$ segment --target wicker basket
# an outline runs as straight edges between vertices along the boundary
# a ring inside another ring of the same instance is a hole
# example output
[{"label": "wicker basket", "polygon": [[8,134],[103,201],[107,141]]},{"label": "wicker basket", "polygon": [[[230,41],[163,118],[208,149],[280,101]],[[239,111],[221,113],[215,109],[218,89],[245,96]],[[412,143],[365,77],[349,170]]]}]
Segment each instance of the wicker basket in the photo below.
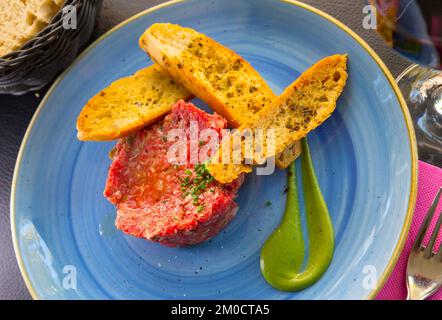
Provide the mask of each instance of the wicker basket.
[{"label": "wicker basket", "polygon": [[34,91],[39,89],[53,80],[57,73],[66,68],[74,59],[82,47],[86,44],[92,33],[96,17],[101,7],[102,0],[66,0],[64,6],[70,5],[76,7],[77,17],[77,29],[65,29],[63,26],[63,10],[60,10],[53,18],[50,24],[25,44],[18,50],[10,53],[0,58],[0,94],[12,94],[19,95],[30,91]]}]

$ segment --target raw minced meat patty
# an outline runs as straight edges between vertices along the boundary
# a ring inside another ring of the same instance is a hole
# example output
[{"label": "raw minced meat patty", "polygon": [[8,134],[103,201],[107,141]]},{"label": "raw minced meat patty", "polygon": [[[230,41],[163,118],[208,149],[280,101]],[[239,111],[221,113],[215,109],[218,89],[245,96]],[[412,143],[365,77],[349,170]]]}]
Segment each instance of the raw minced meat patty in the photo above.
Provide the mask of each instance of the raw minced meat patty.
[{"label": "raw minced meat patty", "polygon": [[[197,244],[214,236],[236,215],[237,207],[234,201],[237,192],[243,181],[243,176],[230,184],[220,184],[212,178],[203,165],[190,163],[190,123],[197,122],[199,131],[213,128],[221,138],[221,129],[226,128],[226,121],[219,115],[210,115],[189,103],[180,100],[163,119],[129,137],[120,139],[112,153],[113,162],[110,167],[104,193],[105,197],[117,207],[116,227],[131,235],[144,238],[170,246],[180,246]],[[168,141],[167,136],[171,129],[184,129],[187,136],[187,160],[185,164],[176,165],[168,161],[167,152],[176,141]],[[199,146],[204,145],[203,141],[192,141]]]}]

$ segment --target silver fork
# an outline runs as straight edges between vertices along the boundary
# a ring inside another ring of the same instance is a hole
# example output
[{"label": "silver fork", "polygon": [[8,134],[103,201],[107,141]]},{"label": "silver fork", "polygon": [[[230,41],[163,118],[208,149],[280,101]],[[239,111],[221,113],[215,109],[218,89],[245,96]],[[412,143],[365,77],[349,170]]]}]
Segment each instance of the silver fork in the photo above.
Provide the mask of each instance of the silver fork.
[{"label": "silver fork", "polygon": [[425,299],[436,292],[442,286],[442,244],[437,253],[433,253],[436,240],[442,224],[442,211],[439,217],[431,236],[427,246],[422,243],[430,225],[442,193],[442,188],[440,188],[429,210],[419,231],[416,239],[413,245],[408,261],[406,276],[408,293],[407,300],[421,300]]}]

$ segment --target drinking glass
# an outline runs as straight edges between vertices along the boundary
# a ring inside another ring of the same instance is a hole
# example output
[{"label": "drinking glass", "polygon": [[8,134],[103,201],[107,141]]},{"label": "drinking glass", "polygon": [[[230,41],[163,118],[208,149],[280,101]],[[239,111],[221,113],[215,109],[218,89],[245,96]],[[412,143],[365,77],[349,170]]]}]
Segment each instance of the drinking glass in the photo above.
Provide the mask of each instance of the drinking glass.
[{"label": "drinking glass", "polygon": [[406,101],[412,117],[418,142],[419,158],[442,168],[442,70],[441,58],[442,54],[442,0],[369,0],[368,2],[376,8],[376,19],[377,31],[392,48],[415,63],[409,67],[396,79]]}]

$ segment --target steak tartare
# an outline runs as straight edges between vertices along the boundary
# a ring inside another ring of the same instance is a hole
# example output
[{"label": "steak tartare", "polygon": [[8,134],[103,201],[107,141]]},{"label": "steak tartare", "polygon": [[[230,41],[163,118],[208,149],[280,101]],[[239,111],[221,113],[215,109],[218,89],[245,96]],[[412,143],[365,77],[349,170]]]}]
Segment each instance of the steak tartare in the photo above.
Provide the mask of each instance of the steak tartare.
[{"label": "steak tartare", "polygon": [[[104,195],[117,209],[116,227],[128,234],[171,246],[183,246],[197,244],[214,236],[236,215],[237,207],[234,201],[237,192],[243,181],[243,176],[229,184],[221,184],[213,179],[203,164],[192,164],[190,160],[190,143],[196,142],[190,132],[191,123],[197,123],[199,131],[212,128],[221,138],[221,129],[226,128],[226,120],[218,115],[211,115],[184,101],[179,101],[163,119],[130,136],[119,140],[111,156],[113,161],[109,169]],[[168,141],[168,132],[174,129],[182,129],[186,136],[187,160],[184,164],[175,164],[168,161],[168,150],[177,141]],[[206,142],[198,141],[196,145],[201,146]]]}]

